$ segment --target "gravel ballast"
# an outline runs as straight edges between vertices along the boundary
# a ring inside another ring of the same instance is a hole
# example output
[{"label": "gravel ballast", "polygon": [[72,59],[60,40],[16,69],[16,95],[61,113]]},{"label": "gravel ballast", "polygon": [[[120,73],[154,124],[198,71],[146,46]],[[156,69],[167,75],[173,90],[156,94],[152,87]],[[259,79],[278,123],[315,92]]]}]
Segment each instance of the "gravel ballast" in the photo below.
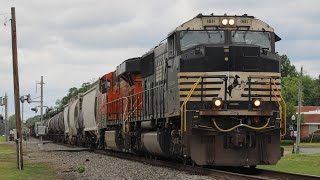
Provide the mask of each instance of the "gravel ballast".
[{"label": "gravel ballast", "polygon": [[164,167],[154,166],[147,164],[114,157],[83,150],[79,148],[79,151],[70,152],[62,150],[69,150],[74,148],[52,143],[45,143],[43,146],[43,150],[39,150],[38,144],[34,142],[28,144],[28,153],[26,158],[37,161],[47,162],[57,170],[58,178],[62,179],[126,179],[139,180],[150,179],[154,180],[159,179],[174,179],[187,179],[196,180],[200,179],[204,180],[211,179],[229,179],[225,177],[217,177],[217,178],[206,176],[189,174],[188,172],[181,171],[170,169]]}]

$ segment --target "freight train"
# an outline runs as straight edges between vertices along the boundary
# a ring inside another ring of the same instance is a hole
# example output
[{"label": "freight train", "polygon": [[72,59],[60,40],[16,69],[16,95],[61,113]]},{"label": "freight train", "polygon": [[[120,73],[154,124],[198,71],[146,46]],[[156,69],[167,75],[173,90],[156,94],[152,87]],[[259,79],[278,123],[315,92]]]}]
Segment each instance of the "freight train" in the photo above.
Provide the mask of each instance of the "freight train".
[{"label": "freight train", "polygon": [[267,23],[246,14],[239,16],[217,15],[199,15],[175,28],[164,41],[140,57],[128,59],[117,66],[115,71],[105,74],[94,84],[90,90],[73,98],[62,112],[53,117],[42,122],[48,129],[48,138],[84,146],[116,151],[167,158],[185,163],[194,163],[198,165],[221,166],[247,166],[251,167],[264,164],[276,164],[281,157],[280,139],[282,135],[286,133],[285,103],[281,95],[280,58],[276,51],[275,42],[282,40]]}]

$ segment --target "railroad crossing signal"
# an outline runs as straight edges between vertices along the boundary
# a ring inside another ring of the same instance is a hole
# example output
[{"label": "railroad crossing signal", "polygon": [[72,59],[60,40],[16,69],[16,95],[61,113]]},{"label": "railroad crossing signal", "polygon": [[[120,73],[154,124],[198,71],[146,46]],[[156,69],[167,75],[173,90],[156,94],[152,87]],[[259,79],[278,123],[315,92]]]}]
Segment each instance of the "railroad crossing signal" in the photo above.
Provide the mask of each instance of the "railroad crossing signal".
[{"label": "railroad crossing signal", "polygon": [[26,95],[26,99],[25,96],[21,96],[20,99],[21,103],[24,103],[26,100],[29,104],[30,103],[32,102],[31,97],[31,95],[30,94]]},{"label": "railroad crossing signal", "polygon": [[6,98],[4,97],[0,97],[0,106],[4,106],[6,103]]},{"label": "railroad crossing signal", "polygon": [[38,110],[35,106],[35,108],[31,108],[31,110],[35,112],[36,114]]},{"label": "railroad crossing signal", "polygon": [[49,108],[48,106],[46,109],[46,113],[48,113],[54,109],[51,107]]}]

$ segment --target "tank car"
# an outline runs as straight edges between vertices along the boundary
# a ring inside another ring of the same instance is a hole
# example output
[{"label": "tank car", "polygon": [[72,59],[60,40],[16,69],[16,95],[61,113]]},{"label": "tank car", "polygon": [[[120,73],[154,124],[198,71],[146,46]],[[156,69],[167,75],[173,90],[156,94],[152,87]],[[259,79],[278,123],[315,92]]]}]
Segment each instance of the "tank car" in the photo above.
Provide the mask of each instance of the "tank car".
[{"label": "tank car", "polygon": [[170,158],[188,163],[195,163],[199,165],[226,166],[253,166],[261,164],[276,164],[281,157],[280,140],[281,136],[286,130],[285,103],[281,96],[280,59],[275,49],[275,43],[281,39],[270,25],[252,16],[204,15],[199,15],[177,27],[169,34],[164,42],[152,49],[141,57],[126,60],[118,66],[116,70],[100,77],[97,97],[96,118],[99,133],[98,138],[98,147],[118,151],[124,151]]},{"label": "tank car", "polygon": [[57,142],[64,142],[64,138],[65,126],[64,121],[63,112],[61,112],[57,114],[49,119],[48,127],[47,138],[53,140]]},{"label": "tank car", "polygon": [[[97,83],[93,83],[88,91],[79,94],[75,97],[72,98],[62,111],[49,118],[37,123],[41,126],[45,126],[47,129],[46,139],[55,141],[60,142],[65,142],[74,145],[84,146],[91,147],[95,147],[97,139],[97,136],[99,136],[96,120],[97,96]],[[34,127],[37,127],[36,123]]]}]

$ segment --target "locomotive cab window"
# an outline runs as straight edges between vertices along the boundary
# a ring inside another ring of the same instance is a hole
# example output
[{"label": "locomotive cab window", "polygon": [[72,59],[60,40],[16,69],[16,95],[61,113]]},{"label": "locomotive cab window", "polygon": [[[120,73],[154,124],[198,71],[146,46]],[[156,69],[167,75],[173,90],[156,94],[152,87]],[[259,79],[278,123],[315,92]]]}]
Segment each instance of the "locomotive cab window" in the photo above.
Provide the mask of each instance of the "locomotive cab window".
[{"label": "locomotive cab window", "polygon": [[174,57],[175,53],[175,40],[174,35],[170,35],[172,36],[168,37],[168,54],[169,58],[170,58]]},{"label": "locomotive cab window", "polygon": [[103,78],[101,78],[100,81],[100,90],[102,94],[107,93],[109,88],[110,88],[110,81]]},{"label": "locomotive cab window", "polygon": [[180,32],[180,39],[181,51],[184,51],[188,49],[197,45],[204,44],[210,45],[211,44],[224,44],[225,42],[225,38],[224,31],[184,31]]},{"label": "locomotive cab window", "polygon": [[237,44],[247,44],[260,46],[262,48],[268,48],[270,51],[271,49],[271,44],[272,40],[270,32],[263,32],[245,31],[232,31],[231,36],[232,43]]}]

